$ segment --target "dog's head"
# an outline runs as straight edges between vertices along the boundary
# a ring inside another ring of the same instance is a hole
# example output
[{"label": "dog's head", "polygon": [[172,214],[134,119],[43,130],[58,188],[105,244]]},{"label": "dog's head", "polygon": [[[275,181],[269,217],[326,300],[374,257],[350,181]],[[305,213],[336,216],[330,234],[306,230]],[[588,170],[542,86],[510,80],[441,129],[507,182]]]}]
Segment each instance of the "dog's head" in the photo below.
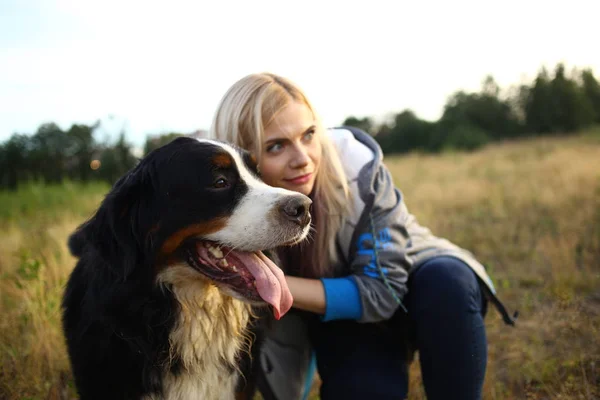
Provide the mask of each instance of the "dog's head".
[{"label": "dog's head", "polygon": [[281,270],[265,257],[261,250],[297,243],[305,238],[310,228],[310,199],[301,194],[266,185],[256,176],[256,164],[248,153],[221,142],[186,138],[179,138],[145,156],[138,165],[115,184],[93,217],[81,226],[69,239],[69,245],[73,254],[80,257],[101,257],[117,281],[134,279],[154,285],[158,275],[174,265],[185,265],[192,271],[211,281],[225,293],[249,302],[266,302],[272,305],[277,319],[291,307],[292,299]]}]

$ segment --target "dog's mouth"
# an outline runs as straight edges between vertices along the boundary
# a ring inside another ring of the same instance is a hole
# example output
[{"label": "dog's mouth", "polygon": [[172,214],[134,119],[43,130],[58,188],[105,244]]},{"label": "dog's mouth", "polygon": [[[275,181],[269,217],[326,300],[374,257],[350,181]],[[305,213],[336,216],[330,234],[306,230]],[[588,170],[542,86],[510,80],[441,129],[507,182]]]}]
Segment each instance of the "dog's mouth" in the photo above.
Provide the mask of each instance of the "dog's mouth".
[{"label": "dog's mouth", "polygon": [[211,241],[193,240],[187,244],[184,248],[187,263],[196,270],[218,285],[227,287],[248,302],[268,303],[272,306],[274,317],[279,320],[291,307],[293,299],[286,282],[283,272],[267,257],[261,251],[251,252],[232,249]]}]

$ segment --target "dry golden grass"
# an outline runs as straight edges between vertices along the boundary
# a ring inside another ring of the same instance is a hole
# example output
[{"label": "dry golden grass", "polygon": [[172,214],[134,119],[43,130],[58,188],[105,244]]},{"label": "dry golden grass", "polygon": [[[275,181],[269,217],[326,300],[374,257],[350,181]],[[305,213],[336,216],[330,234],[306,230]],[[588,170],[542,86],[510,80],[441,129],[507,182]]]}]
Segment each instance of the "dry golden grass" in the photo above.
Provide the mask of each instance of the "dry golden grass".
[{"label": "dry golden grass", "polygon": [[[509,308],[520,310],[521,314],[516,328],[506,327],[492,307],[486,319],[489,345],[489,357],[484,399],[593,399],[600,395],[600,139],[591,135],[577,138],[547,138],[494,145],[472,154],[455,153],[438,156],[411,155],[386,161],[405,196],[408,207],[423,223],[435,232],[474,252],[490,271],[501,297]],[[411,380],[411,400],[424,398],[418,378],[418,363],[410,368],[416,379]]]},{"label": "dry golden grass", "polygon": [[0,350],[0,399],[64,399],[74,397],[69,368],[60,321],[61,315],[60,306],[64,284],[75,263],[66,246],[66,238],[91,212],[99,203],[108,186],[95,184],[86,186],[67,184],[58,187],[45,187],[33,185],[15,193],[1,193],[0,204],[3,208],[0,224],[3,236],[0,242]]},{"label": "dry golden grass", "polygon": [[[489,357],[484,399],[591,399],[600,397],[600,139],[597,134],[570,138],[546,138],[494,145],[474,153],[449,153],[435,156],[413,154],[385,159],[405,197],[408,205],[424,226],[474,252],[490,271],[502,299],[511,310],[518,309],[521,314],[516,328],[506,327],[492,307],[486,319],[489,347]],[[106,187],[67,187],[68,197],[53,193],[51,206],[42,206],[47,195],[40,187],[33,195],[37,200],[13,198],[0,194],[0,226],[2,233],[0,249],[0,399],[64,399],[74,397],[64,343],[60,329],[60,301],[64,284],[74,262],[66,248],[66,237],[98,204]],[[411,399],[424,399],[417,362],[411,366]]]}]

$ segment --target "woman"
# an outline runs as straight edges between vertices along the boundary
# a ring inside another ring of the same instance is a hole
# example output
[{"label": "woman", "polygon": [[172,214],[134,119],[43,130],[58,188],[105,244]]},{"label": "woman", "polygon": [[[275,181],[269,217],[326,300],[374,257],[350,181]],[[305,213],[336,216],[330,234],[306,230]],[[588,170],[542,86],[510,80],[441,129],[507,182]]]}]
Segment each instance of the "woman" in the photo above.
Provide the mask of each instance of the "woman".
[{"label": "woman", "polygon": [[469,252],[433,235],[408,212],[401,193],[394,187],[391,175],[382,162],[382,151],[370,136],[354,128],[325,130],[304,93],[288,79],[264,72],[247,76],[235,83],[224,96],[216,113],[211,130],[211,137],[233,143],[254,153],[262,179],[268,184],[300,192],[311,197],[314,232],[310,240],[293,247],[278,249],[276,255],[294,298],[294,310],[276,323],[261,351],[258,381],[263,397],[283,400],[301,398],[312,347],[321,378],[321,399],[405,399],[408,389],[409,347],[419,350],[424,386],[429,399],[477,399],[481,397],[487,357],[487,344],[483,319],[488,298],[497,305],[507,323],[514,323],[496,297],[492,283],[481,264]]}]

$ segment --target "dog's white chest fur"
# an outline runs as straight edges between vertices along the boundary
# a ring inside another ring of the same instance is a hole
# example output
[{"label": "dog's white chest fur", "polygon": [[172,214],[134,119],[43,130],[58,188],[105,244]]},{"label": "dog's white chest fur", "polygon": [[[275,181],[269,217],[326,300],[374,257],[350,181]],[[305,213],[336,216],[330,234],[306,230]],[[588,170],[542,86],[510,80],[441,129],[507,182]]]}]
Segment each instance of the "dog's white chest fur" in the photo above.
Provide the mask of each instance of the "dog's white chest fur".
[{"label": "dog's white chest fur", "polygon": [[[244,333],[250,317],[249,307],[246,303],[222,294],[218,289],[186,266],[172,266],[159,275],[159,282],[170,285],[181,309],[178,323],[170,335],[171,359],[177,357],[183,366],[176,375],[167,370],[163,378],[163,395],[159,399],[170,400],[186,400],[190,399],[221,400],[233,399],[236,384],[239,374],[235,369],[237,353],[248,343]],[[150,397],[146,400],[159,400],[154,397]]]},{"label": "dog's white chest fur", "polygon": [[208,400],[234,400],[234,393],[237,373],[232,377],[208,377],[205,379],[215,379],[211,382],[208,382],[196,375],[186,373],[175,377],[171,376],[166,378],[163,384],[164,396],[160,399],[169,400],[205,399]]}]

